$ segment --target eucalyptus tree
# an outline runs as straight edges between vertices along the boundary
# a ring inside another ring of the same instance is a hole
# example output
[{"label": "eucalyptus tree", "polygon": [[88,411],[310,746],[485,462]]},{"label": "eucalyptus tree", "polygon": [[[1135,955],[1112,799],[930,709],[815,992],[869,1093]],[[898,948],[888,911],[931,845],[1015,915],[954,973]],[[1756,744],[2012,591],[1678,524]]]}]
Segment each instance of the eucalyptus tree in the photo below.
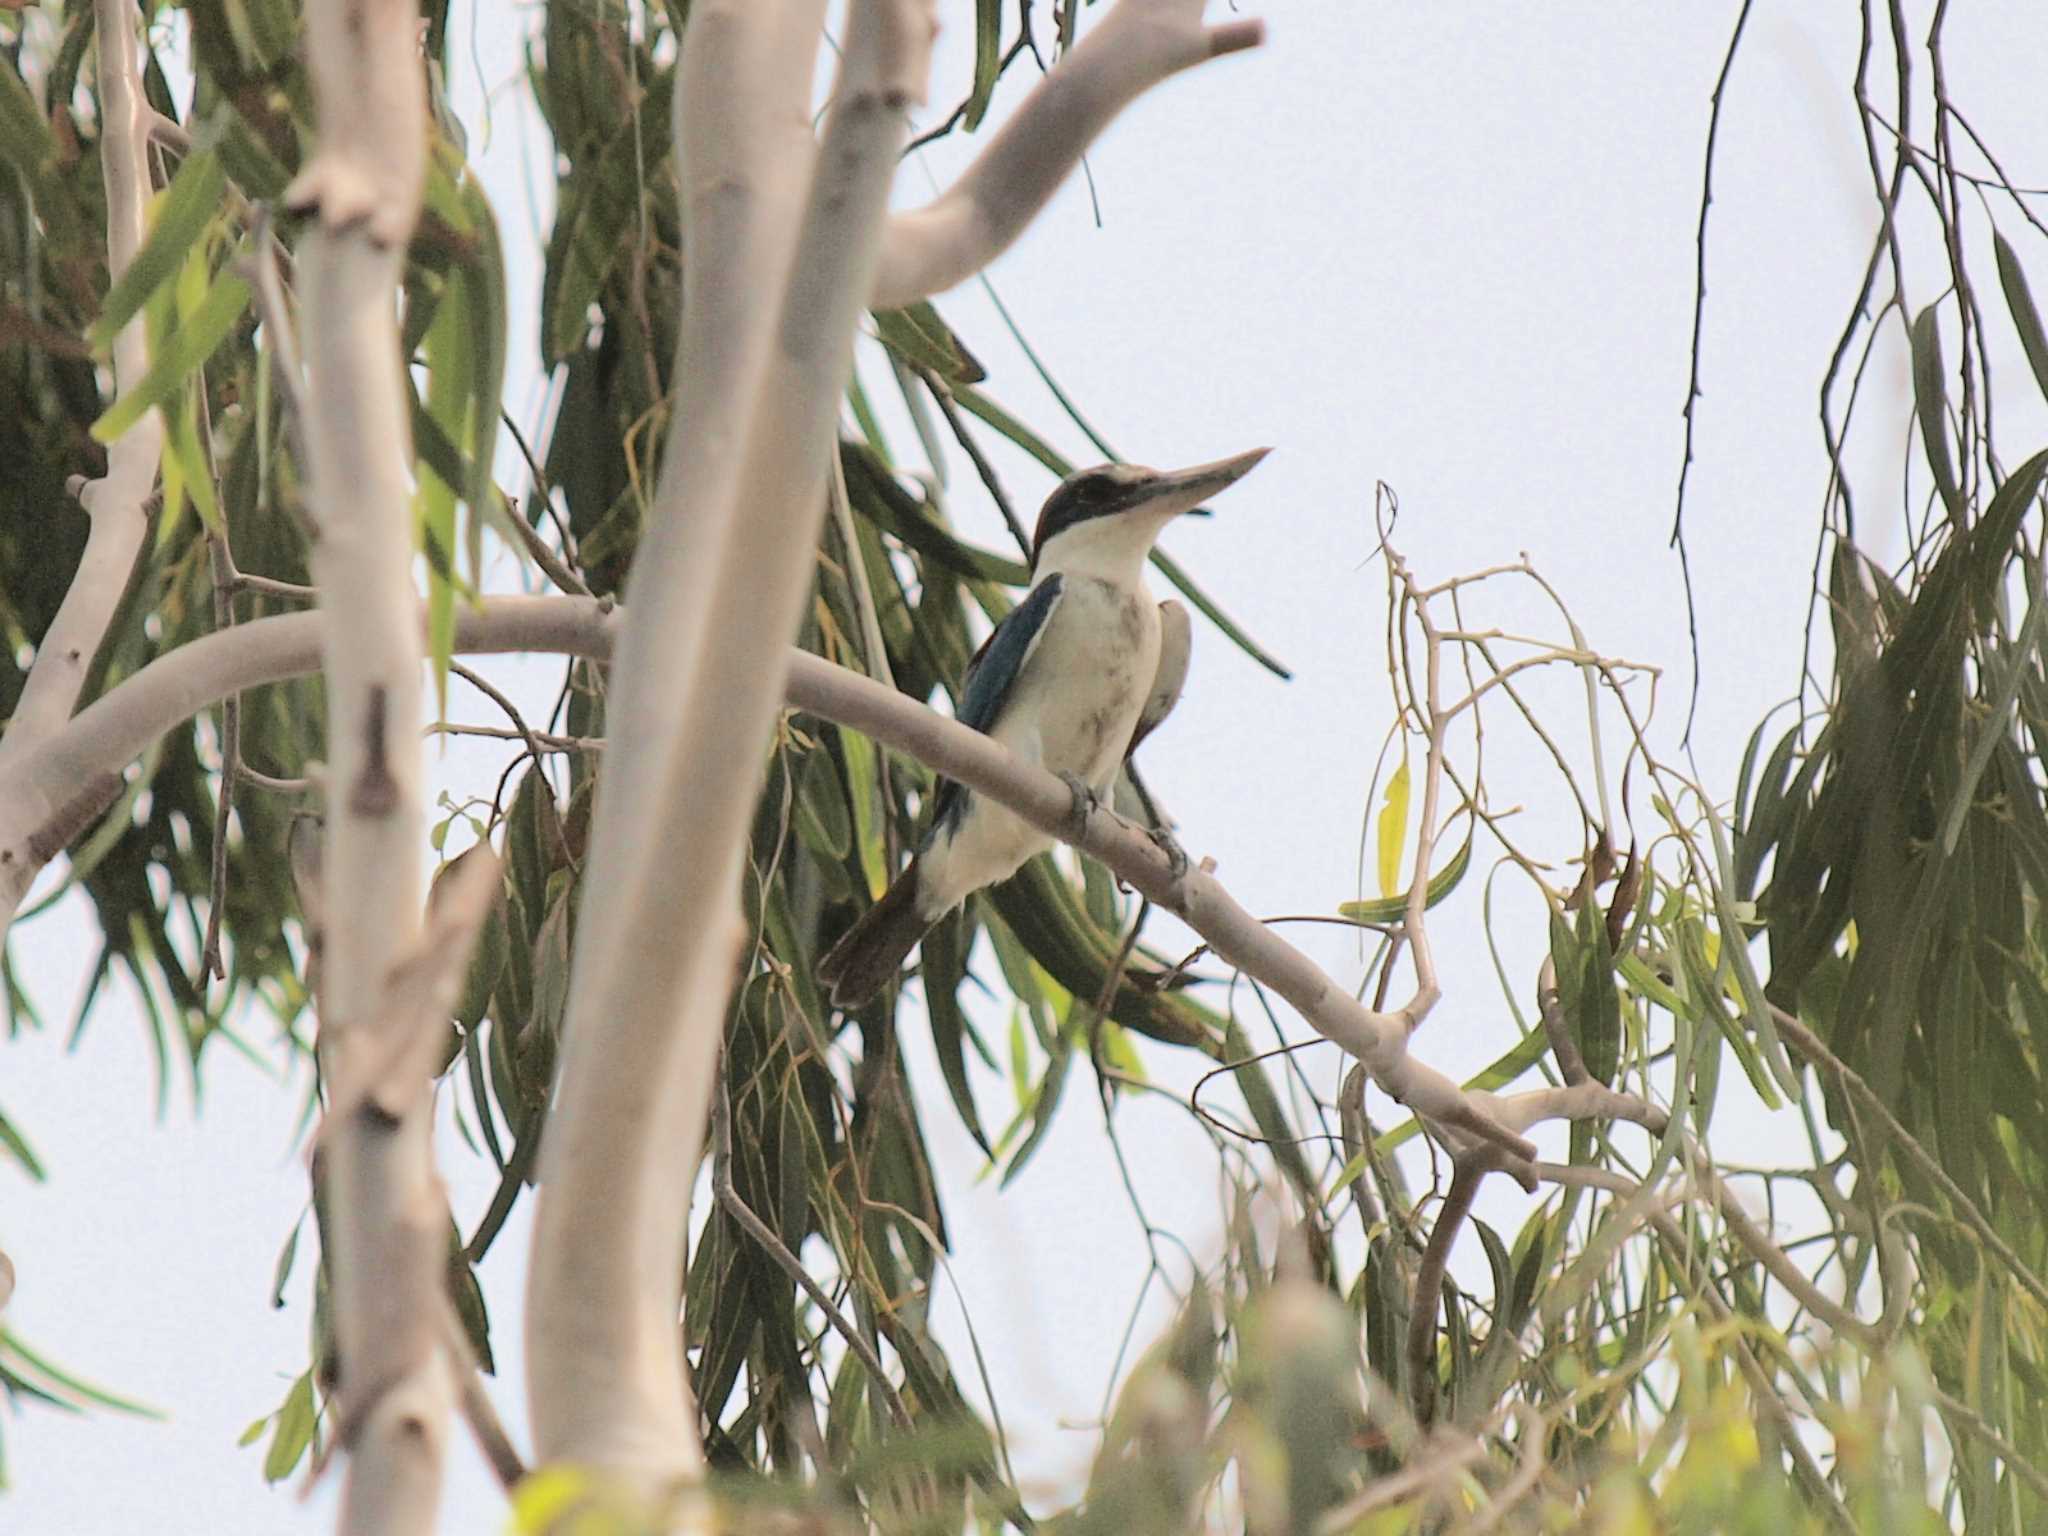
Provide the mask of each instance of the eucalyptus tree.
[{"label": "eucalyptus tree", "polygon": [[[936,1091],[1009,1174],[1034,1154],[1078,1069],[1114,1094],[1147,1092],[1144,1053],[1194,1053],[1236,1089],[1230,1112],[1196,1106],[1239,1193],[1229,1249],[1181,1280],[1182,1318],[1129,1372],[1089,1481],[1055,1519],[1165,1531],[1228,1514],[1262,1530],[1763,1528],[2023,1530],[2040,1515],[2041,1087],[2031,1023],[2042,1009],[2038,454],[2006,472],[1991,433],[1990,326],[2006,324],[2048,388],[2048,356],[2019,253],[1995,243],[2002,315],[1979,298],[1940,45],[1863,22],[1877,233],[1870,273],[1824,394],[1833,675],[1791,732],[1753,750],[1731,807],[1657,750],[1654,672],[1602,654],[1527,561],[1444,580],[1384,549],[1393,730],[1420,753],[1377,797],[1379,897],[1341,913],[1378,946],[1355,992],[1108,808],[1076,818],[1067,787],[930,709],[1028,578],[1028,557],[974,546],[884,431],[853,356],[868,328],[932,464],[942,425],[975,464],[998,434],[1062,475],[1073,468],[1004,408],[933,302],[1014,241],[1114,114],[1176,73],[1260,42],[1258,20],[1203,21],[1201,0],[1116,0],[1096,15],[977,5],[975,82],[946,125],[991,136],[962,178],[920,210],[887,211],[936,20],[930,0],[851,0],[823,115],[813,119],[823,0],[549,3],[530,71],[561,168],[541,293],[508,292],[497,226],[440,89],[446,6],[187,0],[191,90],[183,102],[130,5],[39,11],[0,70],[10,317],[0,512],[10,656],[0,663],[0,897],[11,920],[46,866],[89,893],[115,966],[150,998],[165,1073],[264,1007],[321,1072],[312,1161],[322,1254],[312,1362],[270,1422],[269,1475],[344,1454],[346,1529],[428,1529],[450,1416],[459,1410],[505,1477],[525,1529],[701,1526],[765,1498],[888,1529],[1033,1524],[996,1425],[976,1412],[924,1310],[948,1238],[919,1119]],[[1088,857],[1038,859],[925,938],[916,983],[845,1013],[819,990],[816,960],[882,890],[940,776],[992,797]],[[1449,989],[1428,925],[1485,849],[1551,913],[1547,961],[1504,987],[1502,1058],[1467,1084],[1430,1065],[1424,1024]],[[1909,329],[1932,511],[1902,574],[1857,555],[1839,366],[1893,316]],[[1816,1250],[1757,1218],[1711,1150],[1722,1063],[1732,1058],[1760,1099],[1801,1104],[1815,1132],[1810,1164],[1766,1171],[1819,1197]],[[1566,881],[1556,851],[1518,847],[1478,768],[1481,714],[1524,719],[1553,751],[1586,833]],[[491,1330],[473,1272],[522,1198],[538,1199],[525,1326],[533,1446],[513,1447],[491,1409]],[[435,817],[421,795],[422,738],[454,675],[494,698],[513,757],[501,781]],[[497,483],[507,313],[533,302],[561,405],[514,498]],[[1353,1058],[1337,1103],[1306,1100],[1252,1044],[1224,970]],[[432,1084],[456,1082],[501,1189],[475,1230],[454,1229],[434,1167]],[[1021,1064],[1016,1122],[990,1137],[967,1083],[970,1051],[989,1056],[969,978],[1013,1001]],[[456,658],[489,651],[565,657],[556,712],[537,724]],[[1909,313],[1900,208],[1919,195],[1941,229],[1945,300]],[[1577,776],[1523,685],[1540,668],[1576,671],[1588,697]],[[1556,600],[1550,639],[1516,640],[1469,619],[1504,584]],[[483,551],[502,544],[555,592],[485,592]],[[64,1398],[66,1379],[3,1335],[9,1387]],[[1490,1178],[1528,1194],[1512,1240],[1473,1213]],[[896,1031],[922,1013],[943,1081],[912,1082]],[[1912,63],[1935,75],[1934,149],[1911,139]],[[1259,647],[1160,553],[1157,568],[1233,643]],[[1000,124],[987,115],[1001,73],[1036,64],[1043,78]],[[1201,935],[1193,957],[1147,942],[1158,908]],[[1890,46],[1900,100],[1873,107],[1868,58]],[[1568,1121],[1570,1161],[1541,1158],[1529,1131]]]}]

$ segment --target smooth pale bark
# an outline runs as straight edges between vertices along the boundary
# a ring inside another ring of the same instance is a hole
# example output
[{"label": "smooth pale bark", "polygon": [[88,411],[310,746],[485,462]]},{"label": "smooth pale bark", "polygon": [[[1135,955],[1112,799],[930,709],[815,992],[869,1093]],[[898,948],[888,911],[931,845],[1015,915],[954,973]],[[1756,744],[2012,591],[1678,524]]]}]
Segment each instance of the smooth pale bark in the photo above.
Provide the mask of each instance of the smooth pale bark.
[{"label": "smooth pale bark", "polygon": [[[162,417],[152,410],[109,448],[106,476],[78,486],[77,495],[91,522],[82,560],[41,643],[0,742],[0,784],[8,768],[62,727],[75,709],[88,670],[118,606],[149,531],[149,507],[165,440]],[[146,238],[150,182],[146,153],[153,112],[143,94],[135,9],[121,0],[94,0],[102,173],[106,191],[110,285],[123,275]],[[116,392],[132,387],[147,374],[149,361],[146,318],[139,313],[118,333],[112,349]],[[42,861],[0,859],[0,940]],[[61,806],[39,811],[8,801],[0,804],[0,849],[27,842]],[[103,783],[71,786],[66,823],[88,821],[103,807],[116,787]],[[69,515],[52,507],[51,518]]]},{"label": "smooth pale bark", "polygon": [[[1592,1082],[1504,1095],[1466,1090],[1414,1057],[1403,1011],[1374,1012],[1236,902],[1216,879],[1196,868],[1179,878],[1149,837],[1105,814],[1094,815],[1078,838],[1071,823],[1071,793],[1061,781],[1017,759],[998,744],[918,702],[808,653],[791,650],[787,662],[786,704],[861,731],[1004,805],[1096,857],[1133,888],[1187,920],[1219,959],[1289,997],[1313,1026],[1369,1066],[1375,1083],[1397,1100],[1468,1142],[1483,1138],[1510,1155],[1527,1152],[1518,1134],[1545,1120],[1616,1117],[1662,1129],[1662,1110]],[[23,765],[34,784],[47,786],[120,770],[159,736],[228,694],[315,670],[318,659],[318,618],[303,614],[260,619],[180,648],[148,666],[78,716],[64,734]],[[459,615],[455,646],[461,653],[558,652],[601,660],[609,657],[625,615],[595,600],[567,596],[489,599],[480,610]]]},{"label": "smooth pale bark", "polygon": [[[412,448],[394,296],[422,194],[427,122],[416,7],[409,0],[315,0],[307,9],[307,52],[319,122],[315,154],[285,197],[314,216],[299,245],[297,266],[306,375],[307,501],[316,530],[310,563],[320,594],[329,748],[321,902],[327,920],[318,1003],[320,1053],[328,1080],[358,1095],[382,1081],[395,1036],[422,1025],[401,983],[421,952],[424,825],[420,742],[422,647],[413,577]],[[430,1079],[423,1067],[414,1083],[388,1085],[323,1127],[321,1169],[340,1373],[336,1405],[340,1438],[349,1453],[339,1522],[342,1532],[427,1533],[435,1528],[454,1382],[438,1329],[446,1254],[445,1197],[432,1162]]]},{"label": "smooth pale bark", "polygon": [[[693,7],[679,63],[674,126],[684,206],[684,304],[677,344],[673,425],[627,590],[631,599],[607,688],[608,753],[593,823],[590,868],[579,915],[554,1126],[544,1147],[540,1202],[527,1316],[529,1395],[538,1453],[643,1470],[656,1482],[694,1475],[701,1465],[677,1319],[683,1230],[703,1123],[672,1101],[709,1075],[718,1035],[684,1032],[684,976],[728,930],[704,931],[705,890],[681,885],[692,874],[714,883],[730,861],[704,871],[702,845],[691,839],[697,796],[671,797],[691,735],[703,732],[697,688],[716,649],[706,640],[739,466],[815,158],[809,93],[824,11],[822,0],[707,0]],[[605,1163],[603,1190],[561,1171],[572,1150],[579,1169]]]},{"label": "smooth pale bark", "polygon": [[[935,15],[926,0],[855,0],[823,143],[814,152],[806,118],[819,3],[700,0],[684,40],[676,123],[688,245],[676,419],[648,538],[629,582],[630,607],[608,712],[617,736],[597,810],[590,889],[581,918],[555,1115],[544,1147],[528,1320],[529,1390],[541,1456],[587,1460],[661,1486],[700,1470],[676,1316],[684,1230],[742,926],[734,899],[767,737],[780,702],[788,642],[810,588],[833,431],[857,318],[876,293],[886,200],[908,103],[922,97]],[[1042,108],[976,187],[1009,186],[1010,238],[1049,192],[1006,169],[1032,157],[1017,145],[1052,141],[1053,184],[1122,100],[1195,58],[1257,39],[1256,23],[1225,28],[1221,46],[1200,25],[1200,0],[1126,0],[1103,26],[1111,32],[1053,102],[1115,101],[1081,112],[1079,134]]]},{"label": "smooth pale bark", "polygon": [[[688,520],[675,536],[688,553],[689,611],[662,633],[659,655],[629,649],[618,670],[643,669],[681,689],[672,735],[651,743],[652,761],[600,790],[592,889],[616,885],[606,900],[618,923],[582,913],[554,1113],[543,1146],[527,1324],[530,1396],[539,1456],[591,1462],[654,1489],[676,1485],[702,1469],[677,1320],[686,1222],[743,926],[737,903],[740,869],[794,632],[812,582],[838,403],[850,370],[853,333],[870,288],[908,103],[922,97],[935,24],[929,0],[856,0],[849,15],[839,73],[819,152],[795,163],[810,172],[783,285],[763,284],[758,273],[700,265],[691,275],[708,305],[766,307],[764,314],[730,323],[736,356],[683,359],[689,371],[724,364],[732,374],[709,382],[740,397],[737,437],[703,464],[678,465],[672,479],[693,483],[688,504],[659,510]],[[781,135],[756,135],[712,93],[678,91],[686,193],[708,217],[745,219],[744,231],[706,236],[721,253],[782,247],[768,221],[787,217],[789,165],[776,157]],[[794,5],[717,7],[702,38],[696,13],[684,41],[686,80],[706,66],[692,51],[716,41],[742,60],[785,49],[760,88],[792,89],[817,42],[791,24],[811,11]],[[636,568],[628,596],[663,602]]]},{"label": "smooth pale bark", "polygon": [[895,308],[943,291],[976,274],[1018,238],[1107,125],[1140,94],[1181,71],[1223,55],[1255,47],[1263,40],[1263,21],[1242,18],[1215,26],[1204,25],[1204,0],[1119,0],[1042,79],[955,183],[929,205],[890,218],[871,301],[876,308]]}]

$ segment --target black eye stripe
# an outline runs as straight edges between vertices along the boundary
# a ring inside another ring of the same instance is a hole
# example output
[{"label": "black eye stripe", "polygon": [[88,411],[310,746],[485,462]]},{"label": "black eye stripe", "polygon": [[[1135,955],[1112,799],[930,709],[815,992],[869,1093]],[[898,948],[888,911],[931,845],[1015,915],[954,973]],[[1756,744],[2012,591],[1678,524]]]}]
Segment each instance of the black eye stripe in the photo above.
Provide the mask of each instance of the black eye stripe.
[{"label": "black eye stripe", "polygon": [[1097,468],[1082,471],[1070,477],[1054,490],[1041,511],[1033,541],[1034,562],[1052,537],[1084,521],[1124,511],[1138,498],[1143,488],[1143,481],[1128,481]]}]

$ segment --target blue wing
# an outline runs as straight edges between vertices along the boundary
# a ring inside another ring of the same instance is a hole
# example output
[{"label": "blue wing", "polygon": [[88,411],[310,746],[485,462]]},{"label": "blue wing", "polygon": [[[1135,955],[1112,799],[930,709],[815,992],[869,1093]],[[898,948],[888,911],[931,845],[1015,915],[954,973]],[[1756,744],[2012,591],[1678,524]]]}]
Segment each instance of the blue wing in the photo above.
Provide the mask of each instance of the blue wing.
[{"label": "blue wing", "polygon": [[[1064,578],[1056,571],[1037,584],[1017,607],[1001,621],[968,665],[956,714],[958,721],[986,734],[994,730],[1016,682],[1060,601]],[[956,823],[965,812],[968,796],[964,788],[952,780],[941,779],[937,785],[932,833]]]}]

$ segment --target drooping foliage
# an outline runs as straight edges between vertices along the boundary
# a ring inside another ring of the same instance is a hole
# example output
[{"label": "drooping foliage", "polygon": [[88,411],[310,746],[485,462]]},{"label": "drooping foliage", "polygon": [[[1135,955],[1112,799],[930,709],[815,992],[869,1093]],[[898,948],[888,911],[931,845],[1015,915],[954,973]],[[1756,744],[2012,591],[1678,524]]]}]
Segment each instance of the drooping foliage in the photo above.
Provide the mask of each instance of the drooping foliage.
[{"label": "drooping foliage", "polygon": [[[1198,1108],[1242,1197],[1214,1269],[1180,1276],[1181,1321],[1128,1371],[1088,1486],[1061,1518],[1081,1529],[1179,1530],[1202,1501],[1230,1497],[1257,1529],[1538,1529],[1579,1518],[1599,1529],[2030,1529],[2042,1518],[2043,1090],[2035,1025],[2048,1011],[2038,918],[2047,870],[2041,455],[2004,461],[1990,440],[1988,334],[2008,323],[2045,388],[2048,356],[2019,249],[1997,238],[1997,288],[1971,281],[1945,103],[1931,172],[1906,147],[1874,191],[1888,211],[1910,180],[1951,230],[1949,295],[1908,322],[1898,255],[1893,303],[1852,320],[1846,343],[1893,318],[1910,337],[1929,511],[1904,567],[1885,573],[1861,556],[1846,477],[1828,498],[1827,676],[1791,726],[1759,733],[1731,809],[1650,754],[1639,683],[1573,636],[1537,658],[1624,702],[1625,745],[1605,753],[1590,709],[1596,787],[1553,785],[1585,811],[1580,872],[1508,841],[1475,762],[1450,772],[1457,804],[1429,896],[1452,897],[1481,849],[1550,915],[1550,983],[1504,982],[1518,1036],[1474,1085],[1495,1090],[1577,1071],[1670,1111],[1647,1136],[1617,1121],[1574,1123],[1570,1164],[1510,1236],[1470,1213],[1470,1189],[1415,1156],[1419,1127],[1371,1122],[1362,1081],[1329,1104],[1289,1061],[1257,1051],[1247,1021],[1267,999],[1146,944],[1143,910],[1096,867],[1048,857],[975,900],[925,942],[918,981],[844,1017],[818,995],[813,963],[901,863],[932,790],[927,769],[821,720],[789,715],[768,757],[744,892],[751,942],[725,1036],[705,1221],[691,1254],[683,1314],[707,1446],[734,1500],[814,1483],[821,1453],[845,1502],[882,1530],[1029,1522],[1004,1449],[926,1314],[949,1237],[923,1125],[955,1114],[1005,1181],[1025,1169],[1070,1093],[1148,1094],[1160,1052],[1194,1052],[1236,1089],[1227,1109]],[[291,314],[292,219],[277,206],[311,131],[293,0],[194,0],[156,12],[159,212],[137,274],[109,292],[89,70],[92,9],[73,0],[0,21],[0,620],[0,708],[10,708],[85,537],[66,479],[97,473],[120,422],[95,361],[126,314],[147,314],[160,367],[125,410],[163,409],[171,442],[149,553],[93,672],[95,695],[197,634],[309,602],[290,393],[272,362]],[[529,76],[557,157],[534,359],[508,360],[501,238],[441,89],[447,8],[423,9],[437,121],[427,209],[405,271],[420,535],[436,666],[446,682],[452,616],[482,585],[487,547],[517,551],[531,579],[623,600],[671,409],[681,268],[669,119],[683,6],[554,0],[538,12]],[[267,1011],[283,1050],[309,1043],[303,956],[283,853],[293,816],[318,806],[319,684],[266,686],[165,740],[73,848],[68,873],[97,907],[108,974],[142,986],[165,1079]],[[927,303],[871,317],[801,646],[937,701],[1027,578],[1024,550],[981,548],[955,531],[954,499],[1002,493],[937,471],[1003,438],[1058,475],[1072,467],[1002,406],[972,347]],[[530,1183],[547,1110],[606,718],[603,670],[570,664],[551,716],[514,722],[507,769],[436,827],[437,850],[488,837],[507,870],[445,1045],[463,1123],[502,1178],[485,1214],[450,1240],[450,1290],[484,1360],[492,1338],[475,1272]],[[1790,1245],[1753,1234],[1711,1170],[1711,1132],[1728,1056],[1761,1100],[1818,1102],[1812,1164],[1764,1174],[1820,1193],[1821,1298],[1874,1323],[1849,1329],[1773,1267]],[[1435,717],[1420,663],[1456,659],[1477,697],[1534,723],[1502,644],[1431,638],[1431,602],[1389,579],[1392,703],[1409,743],[1426,742]],[[981,3],[963,133],[980,125],[998,74],[1070,46],[1083,12]],[[1383,896],[1346,914],[1379,939],[1367,983],[1392,976],[1412,784],[1404,767],[1376,799]],[[328,1345],[316,1314],[309,1367],[266,1425],[265,1475],[286,1477],[319,1435]],[[0,1379],[12,1392],[89,1401],[86,1389],[0,1331]],[[554,382],[542,440],[499,415],[506,370],[537,364]],[[972,1063],[1012,1079],[1013,1117],[984,1123]],[[930,1029],[940,1081],[907,1069],[901,1033]],[[1230,640],[1264,654],[1170,566],[1163,570]],[[1925,1478],[1926,1428],[1938,1423],[1955,1470]],[[0,1119],[0,1150],[34,1171],[27,1145]],[[1446,1249],[1469,1226],[1476,1261],[1447,1269]],[[217,918],[222,975],[203,970]]]}]

